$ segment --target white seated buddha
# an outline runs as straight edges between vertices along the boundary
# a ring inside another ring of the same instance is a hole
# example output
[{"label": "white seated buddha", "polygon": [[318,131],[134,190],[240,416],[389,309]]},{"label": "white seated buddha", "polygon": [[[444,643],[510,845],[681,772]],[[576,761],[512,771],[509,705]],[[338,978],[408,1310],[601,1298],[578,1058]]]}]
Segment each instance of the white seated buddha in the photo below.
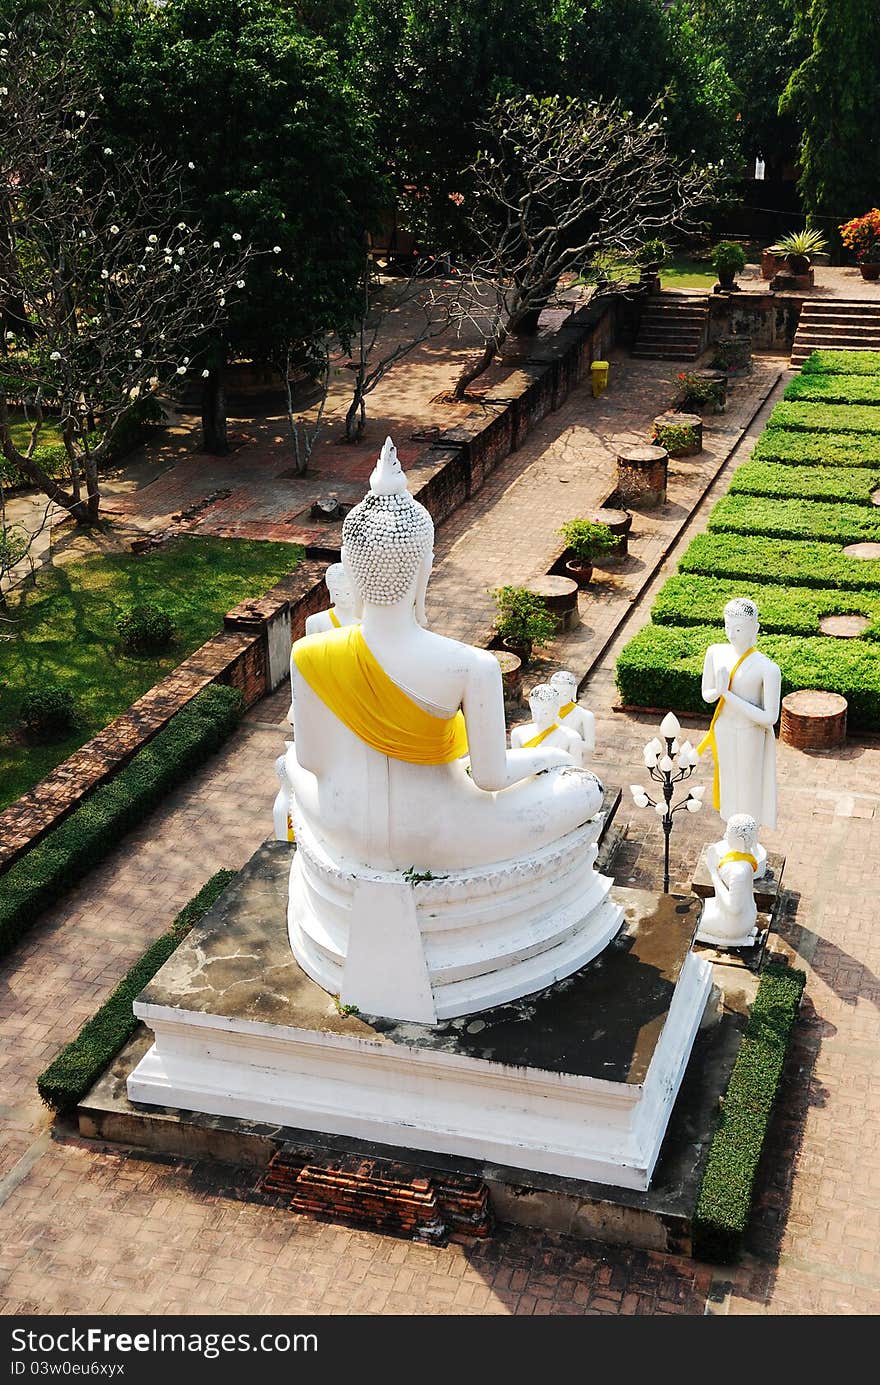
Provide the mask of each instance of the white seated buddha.
[{"label": "white seated buddha", "polygon": [[583,763],[586,763],[595,750],[595,715],[577,702],[577,678],[571,671],[559,670],[550,677],[550,685],[558,690],[561,703],[558,718],[561,725],[577,733],[584,743]]},{"label": "white seated buddha", "polygon": [[294,955],[306,971],[326,989],[369,1014],[430,1021],[470,1012],[541,988],[588,961],[617,931],[619,912],[605,900],[611,884],[593,870],[603,790],[595,776],[573,766],[570,755],[558,747],[507,749],[501,671],[495,655],[426,630],[425,595],[433,558],[433,521],[411,495],[390,438],[370,479],[370,493],[344,520],[342,564],[363,609],[363,622],[304,637],[293,646],[291,665],[295,741],[286,754],[297,846],[291,874],[289,929]]},{"label": "white seated buddha", "polygon": [[330,564],[325,573],[325,580],[331,604],[327,610],[308,616],[305,623],[305,633],[309,635],[354,624],[361,619],[361,606],[343,565],[341,562]]},{"label": "white seated buddha", "polygon": [[527,694],[531,721],[515,727],[510,732],[511,747],[530,749],[543,745],[564,750],[570,757],[573,764],[582,766],[585,744],[576,731],[565,726],[560,719],[560,692],[551,684],[538,684]]}]

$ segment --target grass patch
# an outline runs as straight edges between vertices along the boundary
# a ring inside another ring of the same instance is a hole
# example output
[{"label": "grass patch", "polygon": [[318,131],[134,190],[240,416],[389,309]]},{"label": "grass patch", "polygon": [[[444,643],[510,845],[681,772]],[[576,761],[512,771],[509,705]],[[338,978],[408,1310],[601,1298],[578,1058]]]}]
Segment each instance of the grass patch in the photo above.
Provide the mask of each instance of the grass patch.
[{"label": "grass patch", "polygon": [[233,732],[241,717],[243,698],[236,689],[212,685],[201,692],[160,731],[110,782],[97,789],[81,805],[0,875],[0,956],[14,946],[32,926],[37,916],[112,851],[124,834],[143,819],[175,786],[185,780]]},{"label": "grass patch", "polygon": [[752,460],[740,468],[734,475],[728,493],[784,498],[798,497],[816,501],[840,501],[872,507],[872,495],[880,486],[880,461],[873,467],[818,466],[798,465],[781,466],[766,462]]},{"label": "grass patch", "polygon": [[812,434],[769,425],[762,434],[752,454],[752,461],[790,465],[842,466],[848,468],[880,466],[880,436],[839,433],[826,433]]},{"label": "grass patch", "polygon": [[[0,644],[0,808],[14,801],[220,629],[224,613],[243,599],[260,595],[296,567],[303,550],[292,544],[182,537],[144,555],[102,552],[98,547],[38,572],[37,586],[10,595],[7,613],[12,623],[2,628],[11,637]],[[84,712],[74,733],[49,745],[24,745],[18,734],[19,710],[28,690],[48,682],[67,688]],[[152,602],[168,610],[177,632],[177,644],[157,656],[126,654],[121,650],[115,623],[125,609]]]},{"label": "grass patch", "polygon": [[237,873],[231,870],[221,870],[212,877],[178,915],[169,930],[155,940],[139,960],[131,968],[104,1004],[37,1079],[38,1093],[49,1107],[62,1113],[74,1109],[133,1034],[138,1024],[132,1010],[132,1003],[195,925],[216,901]]},{"label": "grass patch", "polygon": [[861,638],[880,639],[880,590],[863,592],[805,588],[753,582],[744,588],[743,581],[677,573],[669,579],[658,594],[650,614],[654,624],[679,626],[702,625],[709,626],[719,621],[726,602],[738,596],[746,596],[758,603],[762,631],[769,633],[820,636],[819,619],[826,615],[861,614],[872,622]]},{"label": "grass patch", "polygon": [[802,365],[800,373],[809,375],[816,374],[880,375],[880,352],[868,351],[824,350],[820,349],[813,352]]},{"label": "grass patch", "polygon": [[716,504],[709,521],[709,531],[717,533],[762,534],[777,537],[845,544],[880,541],[880,509],[855,504],[810,502],[796,499],[761,499],[752,495],[728,494]]},{"label": "grass patch", "polygon": [[814,372],[794,377],[785,388],[784,397],[785,401],[802,400],[835,404],[864,404],[875,405],[880,403],[880,376],[861,374],[842,374]]},{"label": "grass patch", "polygon": [[776,428],[786,428],[814,433],[833,433],[880,434],[880,409],[867,405],[828,404],[797,400],[793,401],[785,400],[777,404],[768,422],[768,426]]},{"label": "grass patch", "polygon": [[723,1102],[705,1167],[694,1218],[694,1253],[697,1258],[717,1263],[730,1263],[738,1256],[750,1215],[755,1180],[772,1111],[783,1073],[785,1059],[805,984],[805,973],[780,964],[770,964],[764,970]]}]

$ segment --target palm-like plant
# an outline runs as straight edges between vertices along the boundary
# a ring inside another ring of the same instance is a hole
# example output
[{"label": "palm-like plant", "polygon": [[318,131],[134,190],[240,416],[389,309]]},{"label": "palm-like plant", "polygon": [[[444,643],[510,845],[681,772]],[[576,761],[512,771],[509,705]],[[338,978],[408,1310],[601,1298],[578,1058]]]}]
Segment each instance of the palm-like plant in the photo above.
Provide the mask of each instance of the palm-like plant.
[{"label": "palm-like plant", "polygon": [[818,230],[808,228],[801,231],[789,233],[769,248],[771,253],[778,256],[785,256],[794,273],[805,273],[809,266],[809,257],[826,249],[826,241]]}]

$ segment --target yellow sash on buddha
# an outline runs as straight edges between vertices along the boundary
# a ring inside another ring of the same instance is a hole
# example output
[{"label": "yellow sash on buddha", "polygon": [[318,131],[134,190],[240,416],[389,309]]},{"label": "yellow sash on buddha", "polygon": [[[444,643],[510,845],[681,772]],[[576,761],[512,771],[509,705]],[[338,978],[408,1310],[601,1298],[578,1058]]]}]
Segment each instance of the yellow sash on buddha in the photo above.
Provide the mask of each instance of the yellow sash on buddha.
[{"label": "yellow sash on buddha", "polygon": [[411,764],[436,765],[452,762],[469,752],[464,717],[460,711],[448,719],[433,716],[420,707],[389,678],[367,645],[359,624],[303,637],[293,645],[293,662],[311,689],[336,717],[364,742],[382,754]]},{"label": "yellow sash on buddha", "polygon": [[718,863],[719,871],[725,864],[738,861],[746,861],[751,865],[753,873],[757,873],[758,865],[756,858],[749,853],[745,853],[732,851],[725,854]]},{"label": "yellow sash on buddha", "polygon": [[558,728],[558,723],[554,721],[552,725],[539,733],[524,743],[522,748],[534,748],[538,746]]},{"label": "yellow sash on buddha", "polygon": [[287,816],[287,838],[288,842],[292,842],[296,841],[294,828],[291,814],[288,811]]},{"label": "yellow sash on buddha", "polygon": [[[707,748],[711,748],[714,762],[713,785],[713,806],[716,810],[720,810],[720,781],[715,726],[724,704],[724,698],[722,694],[719,698],[706,735],[697,746],[697,755],[702,755]],[[727,690],[731,692],[734,677],[742,664],[757,648],[753,646],[742,654],[732,669],[729,677]]]},{"label": "yellow sash on buddha", "polygon": [[335,611],[335,608],[332,607],[328,609],[328,613],[331,624],[336,628],[342,628],[341,623]]},{"label": "yellow sash on buddha", "polygon": [[567,716],[578,704],[574,701],[570,701],[559,708],[559,714],[560,718]]}]

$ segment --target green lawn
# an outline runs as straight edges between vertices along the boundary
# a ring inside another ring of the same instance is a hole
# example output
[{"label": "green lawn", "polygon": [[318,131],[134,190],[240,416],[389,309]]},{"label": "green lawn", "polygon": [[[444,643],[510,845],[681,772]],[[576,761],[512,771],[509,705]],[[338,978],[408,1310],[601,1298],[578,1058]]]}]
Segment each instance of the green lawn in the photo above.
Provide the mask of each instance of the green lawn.
[{"label": "green lawn", "polygon": [[[10,430],[13,443],[19,451],[25,451],[29,443],[33,424],[27,422],[22,414],[17,411],[10,411]],[[46,420],[40,430],[39,446],[59,444],[63,441],[59,429],[51,420]]]},{"label": "green lawn", "polygon": [[[717,281],[717,274],[706,259],[697,259],[685,253],[680,253],[673,256],[671,260],[662,266],[660,273],[662,287],[674,290],[682,288],[697,288],[710,289]],[[743,247],[748,263],[760,263],[760,249],[755,245]]]},{"label": "green lawn", "polygon": [[[221,627],[223,614],[242,599],[259,595],[291,571],[302,558],[302,549],[290,544],[183,537],[143,556],[90,551],[38,572],[38,587],[10,596],[8,613],[13,623],[0,626],[0,807],[8,805],[128,706]],[[81,723],[76,733],[47,747],[22,744],[18,732],[18,716],[24,691],[45,681],[68,687],[80,706]],[[124,608],[142,601],[156,601],[170,611],[177,628],[177,643],[162,657],[126,657],[119,648],[114,622]]]}]

